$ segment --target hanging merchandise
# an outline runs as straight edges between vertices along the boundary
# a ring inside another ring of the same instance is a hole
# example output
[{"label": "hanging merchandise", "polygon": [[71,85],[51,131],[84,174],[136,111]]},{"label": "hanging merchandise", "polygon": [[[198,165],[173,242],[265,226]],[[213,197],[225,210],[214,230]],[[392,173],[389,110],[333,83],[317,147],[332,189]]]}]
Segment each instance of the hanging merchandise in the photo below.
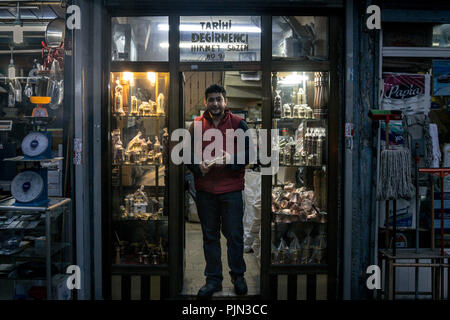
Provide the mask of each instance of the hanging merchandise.
[{"label": "hanging merchandise", "polygon": [[12,83],[13,82],[9,82],[8,99],[8,107],[13,108],[15,107],[16,98],[15,97],[15,89]]},{"label": "hanging merchandise", "polygon": [[382,110],[401,110],[405,115],[424,114],[428,114],[431,106],[430,86],[431,78],[429,74],[417,74],[395,73],[383,73],[384,88],[382,104]]},{"label": "hanging merchandise", "polygon": [[14,79],[16,75],[15,64],[14,66],[13,55],[13,48],[11,48],[11,56],[10,63],[8,67],[8,78],[10,79]]},{"label": "hanging merchandise", "polygon": [[441,160],[441,154],[439,145],[438,128],[436,124],[432,123],[430,123],[430,134],[432,142],[432,162],[431,167],[434,168],[438,168],[440,164]]},{"label": "hanging merchandise", "polygon": [[23,92],[25,96],[29,99],[33,94],[33,88],[31,84],[30,83],[29,79],[27,77],[27,82]]},{"label": "hanging merchandise", "polygon": [[408,149],[402,148],[404,149],[384,150],[381,152],[380,171],[380,182],[377,189],[377,200],[411,199],[415,193],[411,177],[411,169],[410,162],[411,156]]},{"label": "hanging merchandise", "polygon": [[59,108],[61,106],[63,98],[63,80],[59,81],[53,79],[49,79],[48,81],[48,85],[49,87],[47,91],[47,95],[51,97],[51,102],[49,105],[50,109],[55,110]]},{"label": "hanging merchandise", "polygon": [[22,88],[19,80],[17,79],[15,79],[14,82],[14,88],[15,98],[16,102],[21,103],[22,101]]}]

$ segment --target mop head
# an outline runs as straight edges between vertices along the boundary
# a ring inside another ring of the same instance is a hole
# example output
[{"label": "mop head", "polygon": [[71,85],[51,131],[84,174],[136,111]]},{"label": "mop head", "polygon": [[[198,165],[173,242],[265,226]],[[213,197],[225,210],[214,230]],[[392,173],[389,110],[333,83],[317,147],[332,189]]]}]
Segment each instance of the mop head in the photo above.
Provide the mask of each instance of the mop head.
[{"label": "mop head", "polygon": [[408,149],[402,148],[400,149],[384,150],[381,152],[380,177],[377,193],[377,200],[411,199],[415,193],[415,189],[412,182],[411,171],[410,153]]}]

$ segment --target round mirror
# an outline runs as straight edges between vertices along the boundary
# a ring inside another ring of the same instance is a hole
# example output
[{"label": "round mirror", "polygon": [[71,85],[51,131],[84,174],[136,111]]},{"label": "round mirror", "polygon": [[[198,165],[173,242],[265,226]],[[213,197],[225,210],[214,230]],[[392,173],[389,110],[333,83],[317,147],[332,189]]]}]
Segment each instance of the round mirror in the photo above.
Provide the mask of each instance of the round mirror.
[{"label": "round mirror", "polygon": [[65,34],[65,20],[60,18],[58,18],[53,20],[48,24],[46,29],[45,36],[46,45],[51,48],[55,48],[60,47],[63,42],[64,42]]}]

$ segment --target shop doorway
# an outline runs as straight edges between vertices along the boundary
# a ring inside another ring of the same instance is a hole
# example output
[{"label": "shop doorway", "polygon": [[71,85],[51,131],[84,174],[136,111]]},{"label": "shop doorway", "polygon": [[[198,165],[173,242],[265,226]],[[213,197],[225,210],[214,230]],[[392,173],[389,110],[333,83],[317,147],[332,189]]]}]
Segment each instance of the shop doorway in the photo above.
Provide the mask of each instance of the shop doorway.
[{"label": "shop doorway", "polygon": [[[207,72],[186,72],[182,73],[183,87],[183,97],[185,128],[189,128],[194,118],[200,115],[204,109],[204,93],[206,88],[214,83],[224,86],[227,93],[228,106],[233,113],[245,118],[250,128],[260,129],[262,118],[262,97],[261,72],[219,71],[209,71]],[[246,265],[245,277],[248,285],[248,296],[260,296],[260,246],[261,188],[261,183],[257,183],[259,174],[256,168],[246,169],[246,188],[243,192],[244,208],[244,258]],[[204,270],[205,266],[201,225],[198,217],[195,200],[196,192],[192,173],[185,169],[185,180],[188,187],[185,194],[184,245],[184,274],[182,295],[194,297],[205,282]],[[223,290],[213,295],[218,298],[222,297],[229,298],[235,296],[229,273],[226,240],[221,232],[221,250],[223,273]]]}]

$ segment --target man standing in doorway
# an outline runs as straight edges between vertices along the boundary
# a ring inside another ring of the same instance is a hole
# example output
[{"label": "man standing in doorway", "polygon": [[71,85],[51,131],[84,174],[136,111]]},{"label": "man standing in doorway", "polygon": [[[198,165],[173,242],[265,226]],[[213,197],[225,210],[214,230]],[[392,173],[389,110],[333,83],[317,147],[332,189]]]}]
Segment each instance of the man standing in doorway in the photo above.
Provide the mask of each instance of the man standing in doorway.
[{"label": "man standing in doorway", "polygon": [[[232,282],[237,295],[245,295],[247,291],[247,285],[244,276],[246,267],[243,255],[244,251],[243,238],[243,215],[244,211],[242,193],[244,186],[245,167],[249,160],[249,138],[245,139],[245,164],[238,164],[236,140],[234,138],[234,146],[225,146],[226,129],[242,129],[244,132],[249,129],[244,119],[232,114],[227,107],[227,99],[225,89],[217,84],[213,84],[205,90],[205,110],[202,116],[196,118],[190,129],[193,134],[194,123],[198,120],[197,125],[201,125],[202,135],[209,129],[218,129],[222,134],[224,142],[223,155],[211,155],[222,157],[223,164],[205,159],[199,164],[187,165],[194,174],[195,184],[197,195],[196,203],[203,234],[203,246],[206,263],[205,274],[207,283],[198,291],[198,298],[209,298],[216,292],[221,291],[223,278],[222,271],[220,233],[220,229],[227,240],[227,258]],[[203,152],[207,145],[214,141],[193,141],[193,150],[196,143],[201,143]]]}]

